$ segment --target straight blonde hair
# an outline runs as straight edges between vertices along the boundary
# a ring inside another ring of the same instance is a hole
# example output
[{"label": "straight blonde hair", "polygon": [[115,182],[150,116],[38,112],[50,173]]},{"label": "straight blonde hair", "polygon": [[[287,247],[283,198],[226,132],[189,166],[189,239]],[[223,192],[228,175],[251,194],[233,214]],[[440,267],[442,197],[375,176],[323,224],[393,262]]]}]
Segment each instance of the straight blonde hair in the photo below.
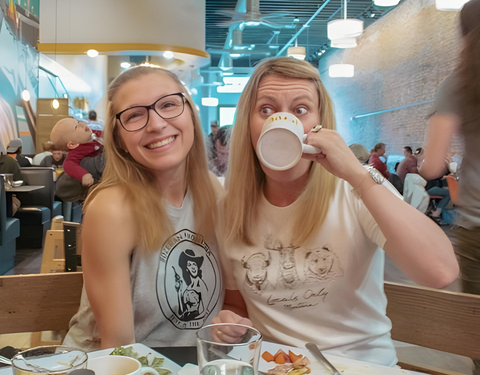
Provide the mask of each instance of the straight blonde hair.
[{"label": "straight blonde hair", "polygon": [[[232,135],[230,159],[226,181],[227,194],[224,201],[224,226],[226,242],[240,240],[245,244],[250,246],[254,244],[254,235],[257,224],[257,211],[261,199],[265,175],[262,169],[251,141],[250,118],[257,99],[257,93],[261,80],[268,75],[277,75],[290,78],[301,79],[314,83],[319,97],[319,113],[322,126],[327,129],[335,130],[335,121],[332,101],[322,83],[318,71],[309,63],[291,58],[285,57],[264,60],[258,65],[248,82],[238,102],[236,119]],[[316,162],[312,162],[306,187],[300,196],[293,216],[292,235],[292,244],[301,245],[315,232],[320,228],[328,211],[330,201],[335,188],[336,178]]]},{"label": "straight blonde hair", "polygon": [[116,114],[120,110],[116,104],[116,96],[120,88],[129,81],[151,74],[158,74],[171,79],[177,84],[179,91],[184,94],[190,111],[194,130],[194,141],[191,149],[187,156],[187,166],[186,175],[187,185],[192,194],[194,203],[195,230],[202,231],[209,230],[206,235],[210,234],[213,222],[213,216],[216,209],[216,200],[214,191],[207,167],[206,154],[200,122],[195,106],[189,94],[176,75],[167,70],[149,67],[136,67],[126,71],[117,77],[109,86],[108,95],[107,119],[104,131],[104,146],[106,165],[101,181],[91,192],[86,199],[84,207],[84,213],[99,192],[113,186],[119,186],[125,191],[128,204],[136,224],[135,232],[137,236],[137,246],[141,252],[149,252],[157,250],[174,232],[173,225],[166,211],[166,203],[156,185],[154,174],[147,168],[140,164],[127,152],[118,130],[121,125],[117,123]]}]

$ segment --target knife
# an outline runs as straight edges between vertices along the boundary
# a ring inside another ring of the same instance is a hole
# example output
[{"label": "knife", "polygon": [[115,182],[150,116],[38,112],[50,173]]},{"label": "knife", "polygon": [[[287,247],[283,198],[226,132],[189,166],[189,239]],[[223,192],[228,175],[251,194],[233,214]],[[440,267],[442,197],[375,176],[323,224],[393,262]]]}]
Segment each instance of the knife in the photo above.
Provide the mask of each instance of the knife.
[{"label": "knife", "polygon": [[312,343],[308,343],[304,346],[318,359],[319,359],[322,364],[323,364],[332,371],[333,375],[341,375],[337,369],[330,363],[315,344]]}]

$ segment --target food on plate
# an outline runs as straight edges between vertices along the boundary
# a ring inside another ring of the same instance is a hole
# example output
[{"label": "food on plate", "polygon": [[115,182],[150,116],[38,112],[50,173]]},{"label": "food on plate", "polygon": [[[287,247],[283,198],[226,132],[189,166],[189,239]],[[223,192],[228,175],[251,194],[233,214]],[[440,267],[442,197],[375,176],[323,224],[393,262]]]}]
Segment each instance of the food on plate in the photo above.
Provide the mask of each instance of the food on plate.
[{"label": "food on plate", "polygon": [[269,375],[299,375],[308,374],[312,371],[307,367],[310,363],[309,359],[305,356],[296,354],[290,351],[287,355],[283,350],[279,350],[275,355],[273,355],[267,351],[262,354],[262,358],[267,362],[273,362],[277,364],[277,366],[267,371]]},{"label": "food on plate", "polygon": [[109,355],[114,355],[131,357],[139,361],[141,365],[146,367],[150,367],[157,371],[159,375],[166,375],[171,374],[171,371],[163,367],[164,357],[153,357],[151,364],[148,358],[152,354],[150,353],[145,356],[139,356],[139,354],[133,351],[133,347],[124,347],[120,346],[115,348]]}]

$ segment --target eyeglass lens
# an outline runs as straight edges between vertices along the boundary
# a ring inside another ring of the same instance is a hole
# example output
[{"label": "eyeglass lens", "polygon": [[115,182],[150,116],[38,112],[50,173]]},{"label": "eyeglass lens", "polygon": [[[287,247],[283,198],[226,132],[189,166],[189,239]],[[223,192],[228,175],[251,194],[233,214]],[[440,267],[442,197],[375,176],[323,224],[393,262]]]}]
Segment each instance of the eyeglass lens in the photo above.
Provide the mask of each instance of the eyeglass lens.
[{"label": "eyeglass lens", "polygon": [[[184,101],[182,95],[170,95],[160,99],[155,104],[155,110],[163,119],[170,119],[181,115],[184,109]],[[149,111],[146,107],[133,107],[127,110],[120,115],[120,120],[123,126],[128,130],[136,130],[142,128],[147,124],[149,117]]]}]

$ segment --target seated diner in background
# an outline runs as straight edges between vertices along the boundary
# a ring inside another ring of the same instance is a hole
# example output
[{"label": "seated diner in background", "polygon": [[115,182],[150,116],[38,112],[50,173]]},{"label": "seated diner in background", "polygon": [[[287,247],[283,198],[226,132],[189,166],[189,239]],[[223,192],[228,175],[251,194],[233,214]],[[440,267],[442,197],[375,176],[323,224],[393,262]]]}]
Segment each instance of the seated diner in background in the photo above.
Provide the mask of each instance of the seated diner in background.
[{"label": "seated diner in background", "polygon": [[110,85],[108,91],[108,120],[105,127],[105,141],[106,165],[101,182],[90,192],[85,203],[82,231],[82,263],[85,285],[79,310],[72,320],[64,344],[89,350],[114,347],[140,342],[152,347],[195,346],[195,329],[211,322],[221,309],[223,301],[223,293],[217,241],[213,225],[216,202],[223,190],[216,178],[208,172],[206,154],[199,118],[188,91],[174,74],[167,70],[148,67],[134,67],[120,74]]},{"label": "seated diner in background", "polygon": [[405,146],[403,154],[404,154],[405,158],[401,161],[396,170],[396,172],[402,183],[405,181],[405,176],[409,173],[418,173],[417,164],[417,160],[413,153],[411,146]]},{"label": "seated diner in background", "polygon": [[371,155],[369,159],[368,164],[370,165],[377,170],[386,178],[388,178],[390,173],[389,172],[386,163],[381,160],[380,157],[385,155],[386,147],[384,143],[377,143],[371,151],[370,154]]},{"label": "seated diner in background", "polygon": [[[252,325],[261,332],[265,340],[300,347],[311,341],[329,353],[393,367],[397,362],[395,349],[390,335],[391,323],[385,314],[387,301],[383,287],[385,251],[410,279],[421,285],[437,288],[448,286],[458,275],[458,265],[448,238],[434,222],[404,202],[391,185],[374,168],[362,166],[335,129],[333,104],[320,79],[318,70],[309,63],[291,58],[282,57],[265,60],[257,66],[240,97],[231,143],[230,163],[226,181],[227,196],[220,207],[222,252],[226,291],[224,308],[213,322]],[[255,150],[263,125],[268,117],[279,112],[287,112],[298,117],[307,136],[306,143],[320,149],[322,153],[306,154],[293,168],[282,171],[273,170],[260,163]],[[235,340],[239,333],[219,331],[217,338],[226,342]]]}]

